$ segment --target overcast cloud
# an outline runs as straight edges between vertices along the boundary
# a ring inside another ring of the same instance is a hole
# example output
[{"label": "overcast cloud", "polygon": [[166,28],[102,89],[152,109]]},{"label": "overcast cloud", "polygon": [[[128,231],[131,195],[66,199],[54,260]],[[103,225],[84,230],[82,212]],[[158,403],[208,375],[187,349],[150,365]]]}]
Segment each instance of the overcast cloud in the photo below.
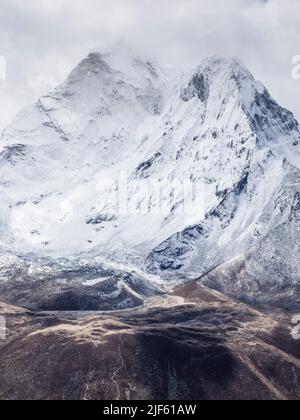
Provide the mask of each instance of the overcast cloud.
[{"label": "overcast cloud", "polygon": [[92,50],[105,50],[121,39],[137,50],[159,59],[165,63],[188,67],[197,66],[205,56],[216,54],[240,57],[257,78],[263,82],[279,102],[293,111],[300,121],[299,95],[300,91],[300,80],[294,80],[291,75],[292,67],[292,57],[300,54],[300,13],[299,0],[109,0],[6,0],[2,0],[0,12],[0,55],[5,56],[7,63],[7,80],[0,82],[0,130],[10,122],[16,112],[62,81],[73,67]]}]

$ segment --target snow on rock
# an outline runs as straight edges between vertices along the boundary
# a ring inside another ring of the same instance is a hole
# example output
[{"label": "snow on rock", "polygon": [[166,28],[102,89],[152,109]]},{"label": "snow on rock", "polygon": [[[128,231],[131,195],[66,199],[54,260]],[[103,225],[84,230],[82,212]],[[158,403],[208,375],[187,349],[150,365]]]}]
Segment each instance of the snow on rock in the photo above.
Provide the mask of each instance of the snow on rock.
[{"label": "snow on rock", "polygon": [[[239,60],[214,57],[207,59],[196,69],[188,73],[162,68],[156,63],[140,59],[120,49],[108,54],[93,53],[81,62],[62,85],[19,114],[13,123],[4,132],[0,150],[0,191],[2,199],[0,209],[0,245],[3,252],[35,260],[40,257],[53,259],[64,258],[68,261],[93,260],[99,256],[116,264],[130,264],[168,279],[196,277],[261,244],[285,226],[290,226],[299,195],[300,141],[299,126],[291,113],[278,105],[261,83],[257,82]],[[128,210],[120,212],[119,203],[121,185],[127,181]],[[202,186],[197,192],[188,196],[179,187],[189,183]],[[183,203],[194,210],[188,215],[182,211]],[[298,219],[293,220],[294,229],[298,232]],[[290,266],[289,271],[297,273],[298,267]]]}]

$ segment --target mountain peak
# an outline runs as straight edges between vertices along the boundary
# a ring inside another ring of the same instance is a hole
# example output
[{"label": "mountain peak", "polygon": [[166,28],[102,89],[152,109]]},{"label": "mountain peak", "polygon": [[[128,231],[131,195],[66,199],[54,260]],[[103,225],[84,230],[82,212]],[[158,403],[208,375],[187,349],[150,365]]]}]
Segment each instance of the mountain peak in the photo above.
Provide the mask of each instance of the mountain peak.
[{"label": "mountain peak", "polygon": [[248,106],[254,101],[256,91],[261,92],[265,90],[264,86],[259,82],[256,81],[250,72],[238,58],[228,58],[215,55],[204,60],[192,73],[190,77],[189,87],[185,96],[187,100],[190,97],[194,97],[195,90],[197,91],[199,98],[203,101],[208,99],[208,92],[213,90],[218,92],[218,95],[232,96],[236,93],[238,93],[242,103],[244,103]]},{"label": "mountain peak", "polygon": [[103,71],[108,71],[109,69],[108,63],[105,61],[103,55],[99,53],[95,52],[91,53],[90,53],[87,57],[83,59],[73,71],[71,74],[82,73],[84,73],[90,71],[99,72]]},{"label": "mountain peak", "polygon": [[218,55],[213,55],[203,60],[199,67],[200,70],[210,73],[222,72],[226,71],[227,72],[242,74],[247,75],[249,78],[254,80],[254,78],[244,64],[239,58],[235,57],[226,57]]},{"label": "mountain peak", "polygon": [[[140,261],[158,247],[154,259],[162,257],[164,267],[169,265],[165,251],[159,246],[167,242],[176,265],[180,254],[186,265],[189,259],[185,249],[193,249],[193,241],[198,238],[204,243],[199,248],[201,265],[198,274],[218,261],[217,249],[222,257],[232,235],[248,246],[255,242],[265,217],[270,219],[276,207],[263,192],[258,181],[269,183],[274,179],[274,197],[284,184],[282,164],[283,158],[295,163],[299,134],[298,126],[291,113],[280,107],[238,59],[213,56],[203,61],[195,70],[185,74],[161,70],[159,66],[137,56],[127,49],[116,48],[108,52],[92,52],[78,65],[66,82],[53,93],[42,98],[37,104],[20,115],[7,132],[5,138],[5,149],[0,158],[0,174],[4,191],[9,198],[6,204],[2,203],[2,220],[8,220],[0,242],[8,249],[14,236],[30,250],[56,255],[95,251],[110,256],[127,259],[128,254]],[[170,186],[178,180],[202,183],[208,187],[204,211],[208,223],[192,232],[188,227],[192,225],[198,226],[202,217],[197,211],[186,219],[180,210],[184,199],[181,192],[166,192],[166,200],[171,204],[169,215],[157,211],[158,194],[154,191],[150,197],[142,195],[133,184],[129,196],[129,206],[135,214],[120,215],[111,202],[113,191],[99,192],[99,180],[108,178],[118,182],[119,176],[125,170],[131,180],[147,180],[155,186],[157,179],[166,181]],[[209,238],[212,248],[209,260],[205,261],[207,242],[205,238]],[[248,219],[247,232],[240,222]],[[275,211],[274,220],[279,224],[281,220]],[[145,208],[149,213],[135,216]],[[221,230],[225,233],[218,243]],[[261,202],[255,202],[255,193]]]},{"label": "mountain peak", "polygon": [[227,81],[234,80],[237,84],[239,88],[245,83],[249,85],[255,85],[256,88],[260,89],[262,88],[262,84],[256,81],[254,77],[250,71],[246,67],[240,59],[232,57],[224,57],[215,55],[207,58],[196,68],[196,73],[201,73],[210,83],[217,79],[222,81],[223,83]]},{"label": "mountain peak", "polygon": [[85,72],[93,71],[97,73],[106,72],[118,72],[133,78],[139,75],[136,73],[146,72],[147,77],[153,78],[157,78],[160,71],[160,66],[153,60],[136,54],[131,48],[122,46],[118,44],[109,50],[100,52],[101,51],[94,51],[88,54],[88,56],[82,60],[72,73]]},{"label": "mountain peak", "polygon": [[257,135],[259,143],[264,144],[277,138],[279,133],[282,136],[291,135],[292,140],[292,144],[300,144],[300,139],[299,128],[298,123],[291,112],[281,107],[271,96],[267,89],[261,82],[257,81],[251,73],[238,58],[227,58],[219,56],[213,56],[204,60],[189,76],[187,87],[183,88],[181,97],[185,101],[189,101],[197,96],[210,110],[219,109],[224,109],[225,104],[231,103],[232,109],[236,108],[240,108],[246,116],[255,135]]}]

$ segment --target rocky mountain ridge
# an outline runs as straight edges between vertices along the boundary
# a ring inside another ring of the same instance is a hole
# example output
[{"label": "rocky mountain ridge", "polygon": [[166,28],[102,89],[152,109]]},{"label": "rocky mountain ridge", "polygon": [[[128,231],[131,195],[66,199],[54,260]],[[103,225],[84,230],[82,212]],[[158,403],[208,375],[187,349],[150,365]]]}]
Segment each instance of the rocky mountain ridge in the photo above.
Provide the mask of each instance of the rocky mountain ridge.
[{"label": "rocky mountain ridge", "polygon": [[[61,278],[64,271],[72,272],[72,262],[86,267],[105,264],[130,266],[130,271],[142,271],[139,281],[144,289],[144,277],[159,278],[159,286],[199,277],[238,258],[238,285],[232,282],[237,265],[224,281],[208,282],[224,291],[248,295],[260,299],[260,290],[266,290],[268,284],[275,293],[293,295],[288,301],[288,306],[298,306],[297,293],[299,282],[300,137],[299,126],[292,114],[278,105],[263,85],[255,79],[239,60],[214,57],[207,59],[196,69],[188,73],[162,68],[155,63],[137,58],[121,50],[108,54],[93,53],[81,62],[62,85],[19,114],[3,134],[0,153],[0,193],[2,198],[0,207],[1,257],[5,264],[16,256],[20,262],[10,265],[5,281],[14,278],[22,261],[29,261],[30,278],[44,269],[38,263],[48,259]],[[121,213],[115,198],[119,201],[124,177],[127,181],[127,211]],[[181,187],[188,182],[192,185],[201,185],[203,196],[187,195]],[[144,182],[157,188],[141,191]],[[183,204],[193,208],[191,214],[186,214]],[[160,208],[166,203],[169,207],[167,213]]]}]

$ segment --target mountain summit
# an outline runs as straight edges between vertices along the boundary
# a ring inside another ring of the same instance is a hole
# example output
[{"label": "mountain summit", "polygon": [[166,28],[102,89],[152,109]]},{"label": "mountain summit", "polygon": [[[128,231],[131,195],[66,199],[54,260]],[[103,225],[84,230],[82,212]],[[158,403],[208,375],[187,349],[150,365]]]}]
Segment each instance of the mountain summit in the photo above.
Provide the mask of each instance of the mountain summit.
[{"label": "mountain summit", "polygon": [[[64,257],[70,270],[73,260],[94,263],[99,256],[120,266],[125,265],[157,276],[165,282],[200,277],[204,283],[227,292],[264,301],[271,289],[273,301],[282,305],[298,306],[300,239],[299,234],[300,212],[300,138],[299,125],[291,113],[277,104],[263,85],[255,79],[239,60],[214,57],[205,60],[199,67],[188,73],[162,68],[157,64],[119,51],[108,54],[92,53],[78,65],[62,85],[20,113],[4,133],[0,153],[0,223],[2,256],[17,255],[39,268],[39,258],[48,258],[53,264]],[[121,186],[125,178],[126,182],[127,212],[119,210]],[[186,196],[180,186],[188,184],[201,186],[202,196],[197,198],[197,190]],[[194,210],[188,216],[182,211],[183,203]]]}]

